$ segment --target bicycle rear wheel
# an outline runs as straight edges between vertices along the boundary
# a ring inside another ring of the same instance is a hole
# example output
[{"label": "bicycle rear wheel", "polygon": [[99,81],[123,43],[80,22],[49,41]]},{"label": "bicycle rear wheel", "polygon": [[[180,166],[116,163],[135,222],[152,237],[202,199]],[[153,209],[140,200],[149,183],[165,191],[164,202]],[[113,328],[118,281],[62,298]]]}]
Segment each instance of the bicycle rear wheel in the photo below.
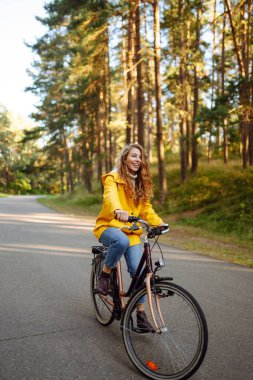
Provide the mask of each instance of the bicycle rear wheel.
[{"label": "bicycle rear wheel", "polygon": [[[156,320],[160,321],[155,300],[157,297],[164,323],[160,325],[162,332],[145,333],[141,333],[137,327],[136,318],[136,307],[139,302],[140,298],[146,295],[146,289],[142,288],[131,298],[126,308],[122,323],[122,330],[125,347],[128,354],[133,363],[143,374],[152,379],[159,380],[161,379],[180,380],[189,378],[200,366],[205,356],[208,342],[208,332],[205,317],[199,305],[192,295],[179,286],[168,282],[162,282],[152,285],[152,299]],[[145,310],[149,321],[153,323],[147,303]]]},{"label": "bicycle rear wheel", "polygon": [[105,326],[107,326],[111,324],[115,318],[114,313],[114,304],[113,300],[112,295],[105,296],[101,294],[95,292],[95,290],[98,278],[102,271],[104,260],[104,254],[96,254],[93,260],[90,278],[90,298],[94,313],[99,323]]}]

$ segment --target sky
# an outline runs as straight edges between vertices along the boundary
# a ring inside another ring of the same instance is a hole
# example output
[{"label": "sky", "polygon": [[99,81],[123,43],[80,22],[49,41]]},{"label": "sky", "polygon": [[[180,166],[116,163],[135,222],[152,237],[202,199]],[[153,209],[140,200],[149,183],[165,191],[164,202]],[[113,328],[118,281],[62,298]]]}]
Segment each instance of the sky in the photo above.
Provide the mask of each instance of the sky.
[{"label": "sky", "polygon": [[36,16],[45,17],[45,12],[42,5],[49,1],[41,0],[0,0],[0,103],[4,105],[7,109],[16,115],[22,117],[26,120],[30,120],[29,116],[35,109],[34,105],[40,100],[29,92],[23,90],[33,82],[26,72],[30,67],[34,57],[31,49],[25,46],[24,42],[33,43],[36,41],[36,37],[40,37],[46,32],[46,28],[34,18]]}]

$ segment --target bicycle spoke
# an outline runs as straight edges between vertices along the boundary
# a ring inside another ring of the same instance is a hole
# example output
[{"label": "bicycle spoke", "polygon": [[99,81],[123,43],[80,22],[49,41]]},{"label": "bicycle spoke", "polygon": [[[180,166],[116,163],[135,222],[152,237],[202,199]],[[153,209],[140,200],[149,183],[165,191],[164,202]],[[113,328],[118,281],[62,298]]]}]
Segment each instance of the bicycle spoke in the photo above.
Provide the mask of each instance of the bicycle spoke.
[{"label": "bicycle spoke", "polygon": [[[145,289],[135,294],[128,304],[124,317],[123,324],[123,335],[125,346],[130,358],[138,369],[147,376],[153,379],[172,379],[174,380],[185,379],[197,369],[201,363],[205,354],[207,342],[207,333],[206,324],[202,312],[199,311],[199,306],[196,306],[195,301],[190,295],[181,288],[168,283],[155,284],[153,288],[153,294],[160,294],[159,307],[165,325],[160,332],[141,334],[137,334],[129,324],[129,318],[135,321],[133,314],[139,299],[145,295]],[[159,313],[154,302],[154,311],[158,321],[160,321],[158,315]],[[148,306],[146,306],[146,313],[149,319],[151,318]]]}]

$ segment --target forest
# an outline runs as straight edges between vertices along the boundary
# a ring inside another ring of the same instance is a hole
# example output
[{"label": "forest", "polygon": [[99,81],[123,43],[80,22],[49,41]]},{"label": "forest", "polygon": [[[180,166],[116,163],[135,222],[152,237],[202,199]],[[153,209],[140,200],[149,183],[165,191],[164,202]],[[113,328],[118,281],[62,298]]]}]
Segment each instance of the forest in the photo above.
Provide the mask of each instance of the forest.
[{"label": "forest", "polygon": [[[53,0],[45,4],[46,18],[37,17],[37,21],[47,27],[47,32],[35,41],[27,43],[27,49],[32,49],[35,58],[28,71],[33,83],[26,90],[38,96],[39,104],[32,116],[36,127],[25,129],[19,137],[12,131],[8,111],[1,105],[0,114],[0,193],[27,193],[70,194],[81,189],[87,194],[94,194],[100,186],[100,175],[112,169],[119,152],[126,143],[137,141],[144,146],[154,175],[157,207],[170,204],[165,210],[174,211],[170,201],[175,193],[183,198],[192,182],[188,203],[194,209],[210,203],[218,197],[226,198],[229,192],[241,197],[233,202],[238,203],[237,216],[242,214],[246,225],[251,225],[250,235],[253,239],[253,217],[250,204],[253,198],[252,190],[253,142],[253,10],[252,1],[216,0],[87,0],[83,2],[76,0]],[[214,169],[213,162],[218,162],[217,176],[227,171],[226,180],[233,180],[227,193],[224,179],[198,180],[201,170]],[[192,193],[205,190],[204,198],[198,203]],[[177,163],[179,169],[174,173],[172,169]],[[181,211],[185,208],[178,202]],[[173,191],[172,184],[178,189]]]}]

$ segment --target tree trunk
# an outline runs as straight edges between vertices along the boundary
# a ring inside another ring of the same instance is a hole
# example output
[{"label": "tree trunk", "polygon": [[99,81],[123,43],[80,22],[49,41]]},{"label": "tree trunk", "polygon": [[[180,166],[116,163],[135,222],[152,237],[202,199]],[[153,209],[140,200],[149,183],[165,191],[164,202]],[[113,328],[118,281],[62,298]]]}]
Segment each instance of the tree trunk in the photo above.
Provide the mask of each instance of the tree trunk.
[{"label": "tree trunk", "polygon": [[[251,22],[252,5],[251,0],[247,2],[242,2],[240,5],[240,21],[237,27],[239,31],[239,37],[234,21],[231,7],[230,0],[225,0],[228,12],[232,33],[238,64],[240,77],[239,90],[239,103],[241,111],[239,118],[239,123],[241,140],[242,150],[242,156],[243,168],[247,167],[249,156],[249,147],[251,144],[250,140],[251,135],[250,130],[250,95],[249,70],[250,35],[250,30],[252,29]],[[246,13],[246,3],[249,10]]]},{"label": "tree trunk", "polygon": [[252,51],[251,63],[252,61],[251,68],[251,102],[250,115],[249,132],[249,165],[252,166],[253,166],[253,53]]},{"label": "tree trunk", "polygon": [[97,113],[97,118],[96,122],[97,128],[96,127],[97,135],[97,174],[97,180],[100,181],[101,179],[103,169],[102,166],[102,161],[101,156],[102,158],[101,145],[101,129],[100,110],[100,101],[98,106]]},{"label": "tree trunk", "polygon": [[161,108],[162,94],[161,78],[160,69],[160,29],[159,6],[159,0],[154,0],[154,49],[155,71],[155,81],[156,103],[156,112],[157,134],[157,147],[158,157],[159,177],[160,199],[161,202],[164,202],[167,191],[167,184],[164,163],[164,146],[163,142],[162,119],[162,112]]},{"label": "tree trunk", "polygon": [[103,88],[103,123],[104,143],[104,155],[105,169],[107,173],[108,173],[110,169],[109,158],[109,150],[110,150],[109,145],[109,141],[108,120],[108,88],[107,84],[108,74],[108,70],[107,53],[104,65],[104,69]]},{"label": "tree trunk", "polygon": [[[196,119],[198,111],[199,101],[199,85],[197,69],[196,64],[194,67],[194,79],[193,98],[194,96],[193,105],[193,115],[192,119],[191,138],[192,149],[191,156],[191,171],[192,173],[196,173],[198,168],[198,151],[197,146],[198,144],[196,132],[197,127],[196,124]],[[197,12],[196,27],[195,34],[196,32],[195,41],[195,53],[199,52],[200,35],[201,5],[202,4],[198,3]]]},{"label": "tree trunk", "polygon": [[[112,123],[111,122],[112,101],[111,98],[111,77],[110,62],[109,47],[108,45],[107,51],[107,93],[108,101],[107,99],[108,105],[107,109],[108,115],[108,124]],[[112,141],[112,132],[110,128],[108,131],[108,150],[109,148],[108,155],[108,165],[110,171],[113,167],[114,158],[113,154]],[[108,28],[107,30],[107,35],[108,33]],[[108,44],[109,44],[109,38],[108,40]]]},{"label": "tree trunk", "polygon": [[128,60],[128,42],[129,30],[127,33],[126,28],[125,21],[125,17],[123,14],[122,19],[122,59],[123,73],[124,93],[124,99],[123,104],[126,117],[126,143],[130,143],[130,138],[129,134],[130,126],[127,121],[128,120],[128,116],[127,112],[128,108]]},{"label": "tree trunk", "polygon": [[90,160],[88,156],[88,149],[87,149],[85,141],[84,140],[83,147],[83,154],[84,160],[83,171],[83,175],[84,183],[86,188],[89,193],[92,193],[91,173],[91,165]]},{"label": "tree trunk", "polygon": [[61,154],[60,161],[60,192],[62,196],[64,193],[64,164],[62,155]]},{"label": "tree trunk", "polygon": [[[196,119],[198,110],[199,96],[199,89],[198,76],[196,66],[194,68],[194,93],[193,110],[192,129],[191,133],[192,143],[192,154],[191,171],[192,173],[196,173],[198,168],[198,144],[196,132]],[[197,42],[196,40],[196,44],[197,46]]]},{"label": "tree trunk", "polygon": [[140,15],[140,4],[139,0],[136,0],[135,13],[135,26],[136,30],[135,53],[135,60],[137,68],[137,111],[138,133],[138,143],[145,147],[144,136],[144,107],[143,90],[142,67],[142,57],[141,48]]},{"label": "tree trunk", "polygon": [[[190,121],[188,117],[186,119],[186,162],[188,168],[191,164],[191,134]],[[188,97],[187,95],[186,104],[186,112],[189,113],[188,104]]]},{"label": "tree trunk", "polygon": [[[214,101],[215,93],[214,95],[215,89],[215,64],[216,44],[216,0],[214,0],[213,5],[213,15],[212,32],[213,36],[212,45],[212,68],[211,89],[211,109],[215,108],[214,107]],[[214,127],[215,126],[211,124],[209,128],[208,150],[208,162],[211,160],[212,156],[212,136]],[[216,144],[217,146],[217,141]]]},{"label": "tree trunk", "polygon": [[[89,148],[88,146],[89,138],[85,123],[87,123],[86,116],[84,109],[81,107],[79,111],[78,117],[79,121],[79,126],[81,131],[82,151],[82,155],[83,171],[82,173],[84,186],[90,194],[92,191],[92,185],[91,181],[92,177],[91,166],[91,160],[89,154],[92,155],[92,153]],[[100,128],[100,124],[99,117],[100,119],[99,110],[98,112],[97,119],[96,124],[97,122],[96,129],[98,137],[98,148],[99,146],[98,155],[98,176],[101,172],[102,175],[102,167],[100,167],[100,165],[99,161],[102,161],[99,155],[101,154],[100,147],[100,135],[101,137]],[[88,123],[95,123],[94,120],[89,120]]]},{"label": "tree trunk", "polygon": [[234,45],[238,63],[239,69],[241,76],[244,76],[245,73],[243,63],[242,56],[238,43],[236,32],[236,28],[234,23],[232,11],[231,7],[230,0],[225,0],[226,5],[227,7],[230,23]]},{"label": "tree trunk", "polygon": [[[147,58],[146,65],[146,70],[145,80],[147,84],[147,113],[148,111],[147,120],[148,125],[147,132],[146,140],[147,142],[147,155],[149,162],[152,162],[153,158],[153,90],[154,86],[153,75],[153,69],[152,64],[153,60],[148,53],[146,60]],[[148,29],[146,15],[146,8],[145,11],[145,33],[146,41],[148,41]]]},{"label": "tree trunk", "polygon": [[223,121],[223,160],[226,165],[228,162],[228,136],[227,123],[228,121],[226,117]]},{"label": "tree trunk", "polygon": [[134,42],[134,5],[131,0],[129,4],[128,27],[128,38],[127,61],[127,103],[126,118],[127,122],[126,129],[126,143],[128,144],[133,141],[134,119],[134,86],[133,82],[134,78],[133,56]]},{"label": "tree trunk", "polygon": [[248,91],[250,86],[249,83],[245,83],[241,82],[239,86],[239,94],[240,104],[243,108],[247,109],[239,115],[239,121],[241,130],[242,152],[242,158],[243,168],[246,168],[248,163],[248,154],[249,132],[249,122],[247,110],[248,103],[249,99],[248,97],[249,91]]},{"label": "tree trunk", "polygon": [[[251,0],[249,0],[248,3],[248,31],[247,35],[248,39],[247,41],[249,62],[251,61],[251,76],[249,77],[251,82],[250,89],[250,105],[251,105],[249,113],[249,144],[248,148],[249,160],[249,165],[253,167],[253,57],[252,40],[250,43],[250,36],[252,36],[253,32],[252,19],[252,15],[253,5]],[[250,51],[250,47],[251,45],[251,49]]]},{"label": "tree trunk", "polygon": [[68,190],[72,193],[74,190],[74,185],[72,168],[71,161],[70,162],[68,147],[65,134],[65,132],[63,129],[62,133],[62,137],[64,156],[65,166],[66,170],[67,180],[67,184]]},{"label": "tree trunk", "polygon": [[[188,168],[191,164],[191,119],[190,106],[191,92],[189,84],[189,72],[186,63],[185,72],[185,77],[186,81],[185,92],[184,97],[185,95],[185,105],[186,125],[186,164]],[[186,38],[185,44],[186,48],[186,62],[189,62],[189,52],[191,48],[191,28],[190,21],[191,20],[187,19],[186,26],[186,34],[185,38]]]},{"label": "tree trunk", "polygon": [[[196,133],[197,127],[196,123],[196,119],[198,111],[199,103],[199,85],[198,74],[196,64],[194,67],[194,79],[193,98],[194,96],[193,105],[192,130],[191,129],[192,148],[192,153],[191,172],[193,173],[197,173],[198,165],[198,142]],[[200,37],[200,33],[201,13],[201,2],[199,2],[197,8],[196,28],[195,33],[195,54],[199,51]]]},{"label": "tree trunk", "polygon": [[[226,26],[225,7],[225,3],[224,6],[223,24],[222,41],[222,47],[221,68],[221,88],[222,98],[225,99],[225,48],[226,30]],[[227,118],[224,118],[222,127],[223,129],[223,159],[225,164],[227,164],[228,160],[228,139],[227,122]]]},{"label": "tree trunk", "polygon": [[186,91],[185,86],[186,82],[185,67],[185,59],[186,55],[185,48],[185,34],[184,36],[185,31],[183,26],[184,24],[182,18],[184,14],[185,6],[182,0],[178,0],[178,13],[179,21],[181,25],[179,39],[180,62],[179,73],[181,93],[181,108],[182,112],[180,124],[180,165],[181,169],[180,172],[181,182],[184,182],[187,176],[187,149],[186,142],[187,144],[186,127],[187,127],[186,122],[186,100],[187,100],[185,92]]}]

